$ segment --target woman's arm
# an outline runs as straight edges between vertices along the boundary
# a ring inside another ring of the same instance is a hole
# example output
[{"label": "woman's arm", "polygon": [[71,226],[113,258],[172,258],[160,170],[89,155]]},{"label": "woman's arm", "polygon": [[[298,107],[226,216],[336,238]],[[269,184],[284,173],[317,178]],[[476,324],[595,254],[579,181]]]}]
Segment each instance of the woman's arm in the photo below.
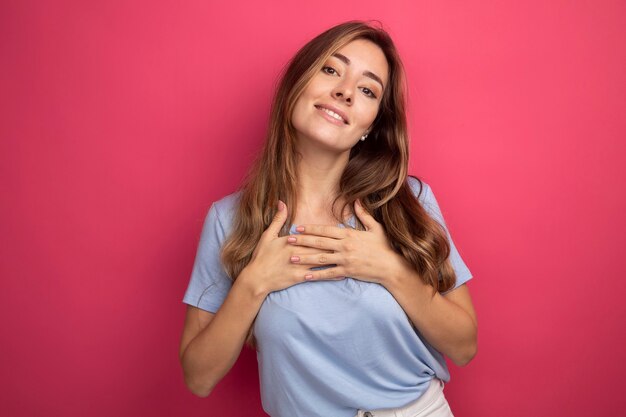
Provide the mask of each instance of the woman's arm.
[{"label": "woman's arm", "polygon": [[233,285],[219,310],[214,314],[189,306],[181,342],[180,359],[186,384],[193,393],[201,397],[207,397],[216,385],[227,373],[233,366],[241,351],[250,327],[261,306],[266,295],[250,285],[245,269]]},{"label": "woman's arm", "polygon": [[413,324],[433,347],[448,357],[458,366],[463,366],[470,362],[477,352],[477,321],[470,294],[466,284],[461,285],[457,288],[443,295],[437,293],[433,294],[433,287],[423,283],[415,271],[402,260],[398,260],[398,268],[380,282],[394,297],[401,306]]},{"label": "woman's arm", "polygon": [[280,230],[287,218],[287,207],[280,201],[278,210],[273,221],[260,238],[251,260],[234,282],[220,307],[215,314],[192,307],[188,308],[180,349],[180,359],[186,383],[191,391],[198,396],[206,397],[232,367],[240,353],[250,328],[267,295],[271,292],[283,289],[303,281],[308,267],[291,263],[290,258],[320,251],[306,247],[295,248],[287,243],[287,237],[279,237]]}]

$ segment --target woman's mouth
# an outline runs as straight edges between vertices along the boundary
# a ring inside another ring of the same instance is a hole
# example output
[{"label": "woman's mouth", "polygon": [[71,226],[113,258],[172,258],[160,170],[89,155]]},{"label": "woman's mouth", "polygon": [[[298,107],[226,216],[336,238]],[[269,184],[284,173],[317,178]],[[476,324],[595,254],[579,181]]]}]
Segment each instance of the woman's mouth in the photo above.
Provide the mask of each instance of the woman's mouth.
[{"label": "woman's mouth", "polygon": [[324,107],[316,105],[315,107],[322,112],[326,119],[339,125],[341,125],[348,124],[344,118],[340,115],[333,111]]}]

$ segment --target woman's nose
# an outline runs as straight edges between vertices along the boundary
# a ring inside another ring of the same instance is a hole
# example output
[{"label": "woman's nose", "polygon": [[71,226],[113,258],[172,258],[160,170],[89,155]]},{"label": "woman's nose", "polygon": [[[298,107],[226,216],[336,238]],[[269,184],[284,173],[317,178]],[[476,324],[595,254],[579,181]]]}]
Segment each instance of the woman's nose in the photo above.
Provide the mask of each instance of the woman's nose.
[{"label": "woman's nose", "polygon": [[343,100],[350,105],[353,100],[353,89],[345,84],[347,83],[341,83],[335,87],[332,94],[334,98]]}]

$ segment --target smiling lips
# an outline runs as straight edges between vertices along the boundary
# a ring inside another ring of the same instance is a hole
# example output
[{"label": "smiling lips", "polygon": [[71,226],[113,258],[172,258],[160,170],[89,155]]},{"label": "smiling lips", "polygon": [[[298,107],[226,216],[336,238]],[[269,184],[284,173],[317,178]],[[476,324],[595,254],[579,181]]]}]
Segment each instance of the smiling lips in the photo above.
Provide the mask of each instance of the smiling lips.
[{"label": "smiling lips", "polygon": [[331,107],[329,106],[315,105],[316,108],[321,111],[333,119],[344,124],[348,124],[348,123],[344,113],[339,110]]}]

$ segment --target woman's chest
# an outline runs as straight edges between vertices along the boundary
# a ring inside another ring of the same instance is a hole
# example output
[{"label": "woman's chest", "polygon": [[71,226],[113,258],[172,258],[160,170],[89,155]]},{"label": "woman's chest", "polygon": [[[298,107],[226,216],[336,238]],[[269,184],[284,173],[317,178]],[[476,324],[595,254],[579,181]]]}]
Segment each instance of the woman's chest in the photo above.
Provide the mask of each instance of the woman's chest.
[{"label": "woman's chest", "polygon": [[255,323],[255,334],[260,343],[267,342],[283,342],[291,338],[301,339],[312,338],[323,340],[334,340],[356,338],[363,334],[386,333],[393,332],[399,328],[405,329],[410,326],[410,322],[401,307],[389,292],[381,285],[357,280],[350,278],[338,281],[328,281],[306,282],[269,294],[261,307]]}]

